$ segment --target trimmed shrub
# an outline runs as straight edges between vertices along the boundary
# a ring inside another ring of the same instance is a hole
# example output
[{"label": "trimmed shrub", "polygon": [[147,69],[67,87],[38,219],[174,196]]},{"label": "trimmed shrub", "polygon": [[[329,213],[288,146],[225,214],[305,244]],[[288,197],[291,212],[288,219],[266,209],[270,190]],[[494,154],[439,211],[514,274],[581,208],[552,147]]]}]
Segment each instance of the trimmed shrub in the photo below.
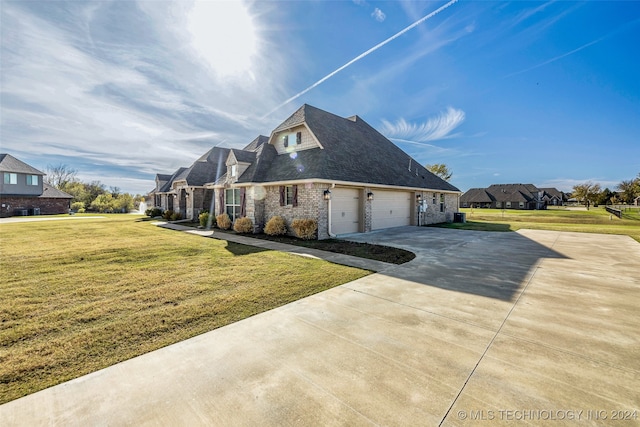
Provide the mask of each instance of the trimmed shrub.
[{"label": "trimmed shrub", "polygon": [[216,217],[216,223],[218,227],[219,228],[223,230],[228,230],[231,226],[231,222],[230,218],[227,213],[223,213],[217,216]]},{"label": "trimmed shrub", "polygon": [[[200,225],[204,228],[206,228],[210,217],[210,215],[208,211],[204,211],[199,214],[199,221]],[[212,217],[212,227],[216,225],[216,222],[215,217]]]},{"label": "trimmed shrub", "polygon": [[287,231],[286,223],[283,217],[279,216],[275,216],[271,218],[266,224],[264,229],[264,233],[268,235],[274,236],[279,235],[286,235]]},{"label": "trimmed shrub", "polygon": [[175,213],[174,212],[173,210],[167,210],[163,212],[162,217],[164,219],[168,221],[171,220],[171,216]]},{"label": "trimmed shrub", "polygon": [[292,222],[291,227],[294,231],[297,237],[305,240],[309,240],[316,239],[318,227],[316,219],[294,219]]},{"label": "trimmed shrub", "polygon": [[237,218],[233,226],[234,231],[238,233],[252,233],[253,231],[253,224],[250,218],[244,217],[242,218]]},{"label": "trimmed shrub", "polygon": [[180,212],[175,212],[170,216],[170,220],[173,221],[181,220],[182,218],[182,216]]},{"label": "trimmed shrub", "polygon": [[152,218],[160,216],[164,215],[163,214],[162,210],[160,208],[154,207],[155,208],[150,208],[145,210],[145,215],[150,217]]}]

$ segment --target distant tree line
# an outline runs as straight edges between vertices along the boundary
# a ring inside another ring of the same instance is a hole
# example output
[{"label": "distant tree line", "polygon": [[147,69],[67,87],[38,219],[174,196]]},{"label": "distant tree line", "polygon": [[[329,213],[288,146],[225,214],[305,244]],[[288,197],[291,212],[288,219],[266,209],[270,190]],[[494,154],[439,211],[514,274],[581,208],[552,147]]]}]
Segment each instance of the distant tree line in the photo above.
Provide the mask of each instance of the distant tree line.
[{"label": "distant tree line", "polygon": [[608,188],[602,189],[600,184],[591,182],[575,185],[572,192],[571,196],[581,203],[588,207],[592,205],[623,204],[633,204],[635,199],[640,196],[640,172],[635,179],[628,180],[624,180],[616,186],[617,191],[613,191]]},{"label": "distant tree line", "polygon": [[66,165],[61,164],[56,166],[48,165],[45,171],[47,177],[46,181],[56,188],[73,196],[71,205],[71,209],[78,212],[92,211],[104,213],[109,212],[121,212],[125,213],[138,208],[141,201],[144,201],[144,197],[138,194],[134,196],[128,193],[124,193],[117,187],[107,187],[99,181],[83,182],[77,178],[77,170],[73,169]]}]

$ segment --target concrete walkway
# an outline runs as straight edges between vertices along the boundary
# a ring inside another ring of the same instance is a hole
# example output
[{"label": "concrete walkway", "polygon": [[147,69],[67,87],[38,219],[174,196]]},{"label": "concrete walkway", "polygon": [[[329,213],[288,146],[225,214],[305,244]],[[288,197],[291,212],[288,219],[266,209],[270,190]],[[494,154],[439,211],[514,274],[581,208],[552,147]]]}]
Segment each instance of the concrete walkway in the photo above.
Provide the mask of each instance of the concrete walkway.
[{"label": "concrete walkway", "polygon": [[0,406],[0,426],[71,425],[221,425],[396,425],[455,426],[478,425],[639,425],[640,335],[640,244],[625,236],[522,230],[516,233],[493,233],[408,227],[351,238],[410,248],[419,255],[414,260],[253,317]]}]

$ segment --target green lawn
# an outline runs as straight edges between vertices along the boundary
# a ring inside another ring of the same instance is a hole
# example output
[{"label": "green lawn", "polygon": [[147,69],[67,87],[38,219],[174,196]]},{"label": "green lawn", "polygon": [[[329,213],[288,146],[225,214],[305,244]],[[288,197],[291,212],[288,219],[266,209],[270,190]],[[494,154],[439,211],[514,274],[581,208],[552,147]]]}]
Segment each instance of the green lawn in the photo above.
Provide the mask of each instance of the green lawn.
[{"label": "green lawn", "polygon": [[0,289],[0,404],[22,396],[228,324],[364,276],[370,272],[294,255],[245,246],[159,228],[130,215],[104,215],[108,218],[5,224],[0,224],[0,256],[3,278]]},{"label": "green lawn", "polygon": [[640,242],[640,210],[636,208],[630,208],[624,211],[621,219],[611,215],[602,206],[588,210],[574,210],[563,208],[552,208],[545,210],[511,210],[489,209],[460,209],[461,212],[466,212],[467,224],[454,223],[442,225],[449,228],[488,231],[515,231],[519,229],[534,229],[627,235]]}]

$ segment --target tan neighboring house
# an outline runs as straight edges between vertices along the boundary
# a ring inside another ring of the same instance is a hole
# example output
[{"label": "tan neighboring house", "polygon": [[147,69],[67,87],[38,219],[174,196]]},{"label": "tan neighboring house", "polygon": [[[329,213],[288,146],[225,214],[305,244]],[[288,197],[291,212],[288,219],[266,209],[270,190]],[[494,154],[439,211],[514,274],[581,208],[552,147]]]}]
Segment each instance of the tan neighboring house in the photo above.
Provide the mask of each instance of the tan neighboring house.
[{"label": "tan neighboring house", "polygon": [[[219,175],[201,187],[204,192],[200,202],[191,207],[185,194],[185,203],[173,201],[173,210],[178,210],[188,217],[194,217],[197,209],[209,208],[207,201],[217,215],[225,211],[233,219],[246,216],[252,220],[255,232],[260,232],[271,217],[278,215],[284,217],[289,224],[295,219],[313,218],[318,222],[318,238],[323,239],[337,235],[365,232],[399,226],[438,223],[451,221],[458,210],[458,200],[461,193],[458,189],[430,172],[358,116],[344,118],[305,104],[275,129],[269,137],[260,136],[242,149],[229,149],[220,174],[216,156],[207,167],[216,167],[214,175]],[[161,189],[157,186],[167,177],[158,175],[155,195],[171,195],[176,200],[182,200],[181,189],[193,187],[184,178],[187,172],[178,170],[166,181]],[[210,157],[210,152],[199,160]]]},{"label": "tan neighboring house", "polygon": [[68,213],[73,196],[59,190],[44,181],[45,174],[9,154],[0,154],[0,174],[3,178],[0,182],[0,217],[48,214],[55,214]]}]

